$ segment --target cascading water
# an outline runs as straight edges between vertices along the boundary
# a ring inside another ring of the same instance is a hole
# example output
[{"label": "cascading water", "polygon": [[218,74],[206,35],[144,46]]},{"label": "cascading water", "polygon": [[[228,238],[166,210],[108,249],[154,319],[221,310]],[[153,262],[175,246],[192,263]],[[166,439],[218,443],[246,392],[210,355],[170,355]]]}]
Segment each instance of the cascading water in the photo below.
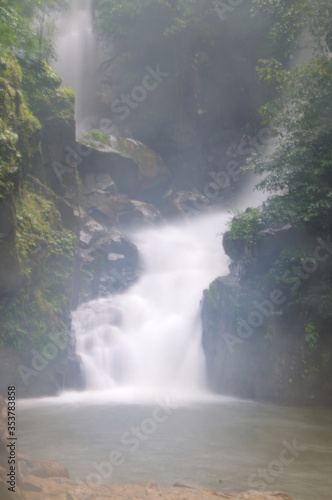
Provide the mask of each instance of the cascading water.
[{"label": "cascading water", "polygon": [[88,390],[110,390],[115,394],[120,391],[144,395],[152,395],[159,391],[181,395],[204,389],[205,375],[205,364],[201,341],[201,330],[199,308],[202,292],[218,275],[227,274],[228,259],[222,252],[221,240],[216,233],[224,228],[226,216],[222,214],[209,214],[191,221],[144,230],[136,235],[135,239],[142,254],[144,273],[140,280],[124,294],[96,300],[81,306],[73,314],[73,327],[77,342],[77,352],[81,357]]},{"label": "cascading water", "polygon": [[95,105],[96,78],[98,67],[98,60],[97,43],[93,28],[93,4],[92,0],[70,0],[70,10],[62,13],[56,21],[58,32],[56,43],[56,47],[58,59],[53,65],[58,71],[63,81],[63,85],[74,89],[76,94],[76,116],[77,122],[79,125],[83,118],[93,113]]}]

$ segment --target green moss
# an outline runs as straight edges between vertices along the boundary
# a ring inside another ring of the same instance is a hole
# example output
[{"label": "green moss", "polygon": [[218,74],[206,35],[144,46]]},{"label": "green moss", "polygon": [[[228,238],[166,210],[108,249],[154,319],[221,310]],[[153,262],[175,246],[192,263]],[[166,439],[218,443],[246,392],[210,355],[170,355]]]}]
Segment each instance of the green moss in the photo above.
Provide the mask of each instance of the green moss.
[{"label": "green moss", "polygon": [[217,283],[213,282],[210,286],[207,292],[207,299],[210,304],[212,308],[218,309],[221,300],[220,293]]},{"label": "green moss", "polygon": [[58,259],[53,259],[53,262],[49,260],[43,264],[39,270],[38,276],[31,280],[28,285],[24,287],[13,297],[2,311],[2,328],[0,344],[5,344],[19,349],[31,343],[34,345],[42,344],[51,333],[63,332],[68,329],[68,321],[70,306],[69,298],[70,283],[68,277],[69,262],[65,263]]},{"label": "green moss", "polygon": [[73,232],[63,229],[61,221],[52,200],[47,200],[32,192],[26,190],[18,201],[17,212],[17,249],[25,277],[25,285],[1,310],[2,322],[1,342],[19,349],[28,342],[32,342],[36,345],[43,342],[46,336],[52,333],[65,331],[70,311],[71,283],[72,270],[75,253],[76,237]]},{"label": "green moss", "polygon": [[2,52],[0,55],[0,168],[0,199],[4,199],[10,195],[14,189],[13,177],[12,173],[25,162],[29,162],[34,150],[39,146],[38,134],[40,130],[40,123],[33,115],[26,105],[20,87],[22,80],[22,71],[15,59],[11,56]]},{"label": "green moss", "polygon": [[22,80],[22,70],[14,56],[6,51],[2,50],[0,53],[0,75],[7,80],[12,82],[13,88],[19,88]]},{"label": "green moss", "polygon": [[89,138],[93,140],[98,142],[100,145],[104,145],[111,146],[111,142],[109,137],[101,132],[99,131],[91,131],[88,135]]},{"label": "green moss", "polygon": [[26,100],[35,116],[42,120],[49,118],[74,119],[75,115],[75,93],[73,89],[60,88],[61,80],[57,72],[45,63],[32,68],[30,64],[24,68],[22,87]]},{"label": "green moss", "polygon": [[64,253],[72,258],[73,252],[71,232],[64,231],[60,217],[52,200],[46,200],[37,194],[30,191],[25,191],[18,202],[17,211],[17,234],[18,250],[19,256],[23,264],[27,262],[34,256],[42,251],[46,246],[48,255]]},{"label": "green moss", "polygon": [[69,322],[73,267],[76,248],[76,235],[63,227],[61,217],[55,206],[55,195],[48,189],[50,196],[37,194],[26,184],[26,175],[33,164],[36,153],[41,152],[42,127],[47,131],[46,124],[51,122],[62,130],[67,126],[72,126],[75,114],[75,95],[73,90],[59,88],[61,81],[57,73],[44,62],[35,66],[22,64],[22,69],[13,56],[0,51],[0,201],[14,193],[16,201],[16,240],[12,246],[17,252],[23,283],[13,295],[7,296],[0,309],[1,332],[0,343],[18,348],[26,347],[43,343],[49,334],[64,331],[68,328]]},{"label": "green moss", "polygon": [[316,351],[318,347],[319,333],[317,330],[316,326],[311,317],[310,316],[305,327],[306,337],[305,335],[305,340],[307,343],[309,347],[310,351]]}]

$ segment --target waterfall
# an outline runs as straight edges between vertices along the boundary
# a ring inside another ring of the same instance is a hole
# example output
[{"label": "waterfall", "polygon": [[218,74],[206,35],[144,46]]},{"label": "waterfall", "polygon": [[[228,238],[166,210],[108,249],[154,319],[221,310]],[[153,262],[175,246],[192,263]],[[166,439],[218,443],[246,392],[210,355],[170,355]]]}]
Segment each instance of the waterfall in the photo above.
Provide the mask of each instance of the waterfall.
[{"label": "waterfall", "polygon": [[98,60],[97,43],[93,28],[93,4],[92,0],[70,0],[70,9],[60,14],[56,20],[58,33],[56,43],[56,50],[58,55],[58,59],[53,65],[58,71],[64,86],[70,87],[74,89],[76,93],[76,119],[78,124],[87,116],[93,113],[95,106],[96,96],[95,92],[97,87],[96,78],[98,71]]},{"label": "waterfall", "polygon": [[[228,274],[228,258],[223,252],[221,239],[216,234],[224,230],[228,215],[224,213],[209,213],[194,219],[142,230],[131,236],[137,244],[142,257],[143,274],[139,281],[124,293],[98,299],[82,305],[73,314],[73,331],[77,344],[77,352],[81,359],[87,391],[104,394],[129,395],[129,400],[138,395],[150,397],[161,392],[182,397],[205,392],[205,360],[201,340],[200,304],[203,292],[216,277]],[[97,42],[93,32],[93,9],[92,0],[71,0],[71,9],[58,17],[57,22],[59,33],[57,41],[59,60],[56,66],[64,85],[72,87],[76,92],[77,121],[83,123],[84,119],[95,113],[95,95],[98,58]],[[254,198],[250,189],[251,205]]]},{"label": "waterfall", "polygon": [[100,299],[81,305],[73,314],[73,328],[77,343],[77,351],[80,356],[88,389],[95,391],[105,391],[151,395],[162,391],[181,396],[205,390],[205,361],[201,341],[200,304],[202,293],[216,277],[228,273],[228,258],[223,254],[221,241],[216,232],[223,230],[227,214],[208,214],[190,221],[144,230],[136,234],[134,238],[142,255],[143,273],[140,281],[123,294]]}]

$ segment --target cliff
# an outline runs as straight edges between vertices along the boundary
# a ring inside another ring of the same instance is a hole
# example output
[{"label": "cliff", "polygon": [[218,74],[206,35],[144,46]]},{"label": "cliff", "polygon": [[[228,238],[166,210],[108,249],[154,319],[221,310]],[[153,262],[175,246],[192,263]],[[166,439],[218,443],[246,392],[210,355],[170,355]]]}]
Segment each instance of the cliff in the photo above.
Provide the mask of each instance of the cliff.
[{"label": "cliff", "polygon": [[0,313],[1,342],[0,353],[1,376],[0,392],[4,393],[8,384],[18,386],[22,396],[54,392],[64,385],[73,356],[73,350],[68,333],[70,326],[70,311],[75,298],[74,275],[77,264],[77,248],[79,221],[77,214],[78,192],[78,183],[75,169],[68,170],[61,179],[57,173],[56,165],[65,164],[68,151],[76,148],[74,109],[74,95],[72,91],[60,88],[61,81],[57,74],[45,63],[20,64],[12,55],[2,50],[0,58],[0,119],[1,133],[0,139],[1,155],[0,186]]},{"label": "cliff", "polygon": [[266,227],[258,221],[251,238],[235,234],[234,229],[224,234],[223,243],[226,254],[231,256],[230,275],[216,279],[204,293],[202,304],[203,343],[209,383],[216,392],[262,401],[269,401],[282,404],[311,405],[331,405],[332,345],[331,331],[332,319],[328,304],[331,291],[329,276],[331,271],[329,235],[310,234],[290,226],[278,227]]}]

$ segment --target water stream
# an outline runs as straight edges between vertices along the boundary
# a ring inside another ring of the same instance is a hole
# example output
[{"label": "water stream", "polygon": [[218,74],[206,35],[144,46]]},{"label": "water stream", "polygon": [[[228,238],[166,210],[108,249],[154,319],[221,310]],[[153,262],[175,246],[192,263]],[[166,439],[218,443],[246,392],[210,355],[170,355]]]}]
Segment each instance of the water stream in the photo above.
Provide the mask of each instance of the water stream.
[{"label": "water stream", "polygon": [[199,308],[202,292],[216,276],[228,273],[228,259],[222,251],[222,239],[216,233],[224,229],[227,216],[219,213],[197,218],[193,220],[141,231],[134,236],[142,256],[143,277],[124,294],[96,300],[81,306],[73,314],[74,333],[77,340],[77,351],[82,360],[88,390],[132,391],[143,394],[153,393],[160,390],[188,394],[188,391],[204,390],[205,363],[201,343],[201,326]]}]

